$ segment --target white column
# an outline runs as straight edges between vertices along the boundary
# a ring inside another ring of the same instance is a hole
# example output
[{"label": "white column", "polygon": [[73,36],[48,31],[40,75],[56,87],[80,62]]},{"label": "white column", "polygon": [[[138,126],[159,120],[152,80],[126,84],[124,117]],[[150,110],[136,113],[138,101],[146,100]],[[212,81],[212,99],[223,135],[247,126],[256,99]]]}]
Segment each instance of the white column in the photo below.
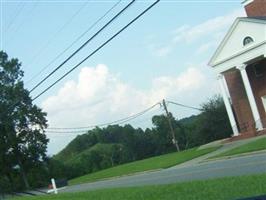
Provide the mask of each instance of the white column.
[{"label": "white column", "polygon": [[225,82],[224,77],[222,74],[219,74],[218,77],[217,76],[219,82],[223,98],[227,112],[229,119],[233,132],[234,136],[238,136],[239,134],[239,133],[236,122],[231,105],[231,104],[227,95],[226,89],[227,85],[223,83]]},{"label": "white column", "polygon": [[53,177],[51,180],[53,188],[55,194],[58,194],[58,191],[56,186],[55,179]]},{"label": "white column", "polygon": [[243,64],[236,67],[240,70],[241,75],[244,85],[245,89],[248,99],[251,109],[253,117],[255,122],[256,128],[258,130],[262,130],[263,128],[262,124],[258,110],[257,106],[252,90],[248,77],[246,70],[246,66],[247,65]]}]

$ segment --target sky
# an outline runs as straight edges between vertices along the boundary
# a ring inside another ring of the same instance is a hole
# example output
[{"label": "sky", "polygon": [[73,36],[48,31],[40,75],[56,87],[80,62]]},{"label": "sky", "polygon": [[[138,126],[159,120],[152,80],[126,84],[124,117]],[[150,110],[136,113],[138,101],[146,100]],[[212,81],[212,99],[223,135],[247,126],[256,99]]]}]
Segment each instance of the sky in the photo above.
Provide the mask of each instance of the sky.
[{"label": "sky", "polygon": [[[34,102],[47,113],[49,127],[74,127],[94,125],[117,120],[139,112],[164,99],[197,107],[219,92],[216,76],[207,63],[237,16],[238,17],[246,16],[240,0],[185,0],[161,0],[157,5],[116,38],[76,69],[58,84]],[[130,1],[123,1],[119,2],[112,0],[99,1],[91,0],[86,1],[50,0],[28,1],[1,0],[1,36],[0,47],[11,57],[16,57],[21,61],[24,74],[25,87],[29,90],[86,41]],[[59,70],[42,85],[32,92],[30,96],[34,97],[88,55],[142,11],[155,1],[138,0],[132,6]],[[48,145],[48,154],[55,154],[64,148],[78,133],[47,133],[46,133],[50,141]],[[150,112],[130,122],[133,126],[142,128],[151,127],[151,116],[163,113],[163,109],[158,106]],[[180,107],[169,104],[168,109],[179,119],[199,113],[195,110]],[[108,10],[115,5],[114,9],[74,44],[67,49],[75,40],[87,30]]]}]

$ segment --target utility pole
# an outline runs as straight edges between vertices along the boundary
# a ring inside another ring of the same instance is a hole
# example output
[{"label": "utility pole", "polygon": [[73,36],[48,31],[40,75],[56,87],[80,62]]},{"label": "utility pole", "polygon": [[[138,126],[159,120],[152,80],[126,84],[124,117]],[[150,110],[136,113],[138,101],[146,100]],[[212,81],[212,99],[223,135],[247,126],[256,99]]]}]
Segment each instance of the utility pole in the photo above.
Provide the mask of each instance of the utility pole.
[{"label": "utility pole", "polygon": [[170,115],[167,108],[165,101],[165,100],[164,98],[162,103],[165,110],[168,121],[168,122],[172,136],[172,141],[176,148],[178,152],[180,151],[178,143],[177,139],[176,141],[174,130],[171,122]]}]

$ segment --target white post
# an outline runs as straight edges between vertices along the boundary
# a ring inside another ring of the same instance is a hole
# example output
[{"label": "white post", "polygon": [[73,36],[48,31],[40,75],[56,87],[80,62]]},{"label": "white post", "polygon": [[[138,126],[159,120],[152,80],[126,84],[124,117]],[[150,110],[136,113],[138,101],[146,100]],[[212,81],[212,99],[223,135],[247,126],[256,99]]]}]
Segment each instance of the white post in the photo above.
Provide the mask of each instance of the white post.
[{"label": "white post", "polygon": [[248,99],[251,109],[253,117],[255,122],[256,128],[258,130],[262,130],[263,128],[263,127],[258,110],[254,96],[252,90],[247,74],[246,70],[246,66],[247,65],[243,64],[236,67],[240,70],[241,75],[244,85],[247,95]]},{"label": "white post", "polygon": [[233,112],[231,105],[231,104],[227,95],[226,89],[227,85],[224,84],[225,80],[224,81],[224,76],[221,74],[219,74],[218,77],[218,79],[220,86],[222,94],[226,109],[229,119],[233,132],[234,136],[238,136],[239,135],[239,131],[237,127],[237,126]]},{"label": "white post", "polygon": [[53,177],[51,180],[54,192],[56,195],[58,193],[57,188],[55,183],[55,179]]}]

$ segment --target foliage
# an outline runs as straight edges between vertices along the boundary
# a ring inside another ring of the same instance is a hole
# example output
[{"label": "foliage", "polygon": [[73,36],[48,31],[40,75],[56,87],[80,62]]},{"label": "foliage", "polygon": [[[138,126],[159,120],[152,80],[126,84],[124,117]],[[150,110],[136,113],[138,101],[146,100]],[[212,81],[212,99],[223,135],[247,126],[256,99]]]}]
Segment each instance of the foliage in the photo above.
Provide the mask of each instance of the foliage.
[{"label": "foliage", "polygon": [[[52,158],[58,162],[68,170],[65,170],[65,177],[72,178],[87,174],[101,170],[128,162],[130,162],[164,154],[176,151],[176,150],[172,142],[172,138],[166,116],[164,115],[158,115],[152,117],[153,127],[144,131],[140,128],[136,129],[129,125],[122,126],[116,125],[109,126],[105,128],[96,128],[85,134],[77,136],[69,145],[58,154]],[[170,112],[170,118],[178,144],[181,150],[189,149],[222,138],[229,137],[232,132],[230,127],[224,105],[221,97],[216,96],[201,106],[203,111],[199,115],[179,120],[175,119]],[[112,154],[117,155],[114,163],[110,160]],[[119,152],[116,146],[120,146],[123,151]]]},{"label": "foliage", "polygon": [[20,69],[21,65],[17,59],[9,59],[7,54],[0,50],[0,134],[0,178],[1,176],[0,184],[4,180],[8,180],[6,185],[0,185],[1,188],[6,187],[9,183],[11,188],[6,190],[11,190],[22,189],[32,183],[34,187],[36,182],[32,181],[29,182],[27,177],[28,175],[36,177],[39,173],[32,172],[36,169],[42,168],[43,162],[46,158],[46,149],[48,141],[44,133],[44,129],[47,126],[46,115],[42,110],[32,103],[29,93],[25,88],[22,80],[23,76],[23,71]]},{"label": "foliage", "polygon": [[202,112],[196,117],[198,118],[193,117],[192,123],[187,123],[184,125],[186,130],[187,138],[189,146],[196,146],[208,143],[217,140],[230,137],[232,135],[232,131],[228,117],[223,100],[221,96],[215,96],[210,99],[205,103],[201,106]]},{"label": "foliage", "polygon": [[99,171],[100,172],[93,173],[70,180],[70,184],[77,184],[99,180],[107,178],[120,176],[127,175],[139,172],[162,169],[164,168],[168,168],[200,156],[211,152],[217,149],[219,147],[214,147],[216,148],[210,148],[199,150],[195,148],[188,150],[168,154],[154,157],[125,164]]},{"label": "foliage", "polygon": [[100,169],[103,169],[111,167],[118,165],[127,161],[127,148],[124,146],[120,144],[101,144],[99,143],[88,149],[78,154],[73,158],[67,161],[66,164],[70,169],[70,172],[69,177],[75,177],[89,173],[97,171]]},{"label": "foliage", "polygon": [[104,189],[94,191],[90,191],[77,193],[67,193],[56,195],[46,196],[30,197],[18,198],[18,200],[69,200],[75,199],[76,200],[91,199],[96,200],[136,200],[134,199],[143,200],[173,200],[171,199],[180,200],[196,200],[200,199],[209,200],[221,200],[238,199],[247,198],[247,197],[264,195],[266,192],[266,174],[257,174],[259,175],[254,175],[222,178],[209,180],[197,181],[182,183],[172,184],[168,185],[148,186],[134,187],[126,188]]},{"label": "foliage", "polygon": [[202,143],[208,143],[215,140],[226,138],[230,137],[232,134],[232,130],[229,121],[228,117],[223,100],[221,96],[215,96],[207,102],[202,105],[202,109],[203,111],[200,116],[199,119],[198,124],[200,124],[201,125],[197,125],[199,132],[203,136],[199,138],[202,139]]},{"label": "foliage", "polygon": [[[48,140],[43,130],[47,127],[46,114],[41,109],[34,105],[28,91],[24,87],[23,80],[23,72],[18,59],[9,59],[6,53],[1,51],[0,54],[0,163],[0,187],[6,191],[11,190],[19,190],[29,186],[36,187],[46,184],[49,179],[53,177],[57,178],[71,178],[94,172],[122,164],[168,153],[176,151],[172,142],[172,138],[166,116],[162,115],[153,116],[152,121],[154,127],[144,130],[140,128],[135,128],[128,124],[124,126],[114,125],[103,128],[98,127],[87,132],[87,134],[77,136],[74,140],[69,143],[60,153],[51,158],[46,158],[46,151]],[[199,115],[179,120],[175,119],[170,112],[170,120],[173,126],[175,136],[182,151],[188,149],[219,139],[229,137],[232,133],[224,105],[221,97],[217,96],[202,105],[202,111]],[[7,180],[8,184],[2,185]]]}]

